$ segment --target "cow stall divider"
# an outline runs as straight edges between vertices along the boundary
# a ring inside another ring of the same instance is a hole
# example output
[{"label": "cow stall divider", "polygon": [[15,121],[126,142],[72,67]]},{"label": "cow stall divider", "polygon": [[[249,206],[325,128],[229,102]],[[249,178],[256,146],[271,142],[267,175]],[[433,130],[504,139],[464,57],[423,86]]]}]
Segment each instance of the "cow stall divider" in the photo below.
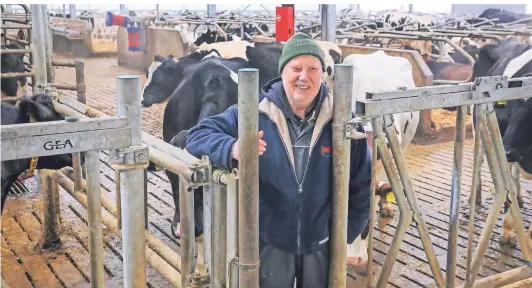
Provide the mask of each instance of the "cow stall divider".
[{"label": "cow stall divider", "polygon": [[[138,76],[117,76],[119,112],[117,116],[107,118],[89,119],[66,118],[66,121],[57,121],[23,124],[1,125],[2,161],[63,154],[84,152],[87,166],[87,183],[86,200],[88,208],[90,234],[89,239],[89,247],[91,270],[91,287],[100,287],[104,286],[103,241],[100,186],[99,151],[110,150],[115,152],[115,163],[128,169],[123,172],[128,177],[135,177],[140,181],[144,180],[141,168],[148,165],[147,156],[147,147],[141,147],[140,80]],[[124,247],[125,281],[127,288],[135,281],[145,281],[145,271],[138,267],[144,267],[144,253],[135,253],[144,242],[144,234],[136,231],[143,232],[143,209],[137,209],[144,204],[142,187],[131,181],[124,183],[125,196],[123,213],[129,220],[123,230]],[[43,222],[44,237],[42,246],[47,248],[47,241],[57,242],[56,224],[58,196],[54,196],[58,190],[54,187],[54,176],[44,171],[43,192],[46,206],[44,210],[45,218]]]},{"label": "cow stall divider", "polygon": [[[470,202],[469,231],[466,281],[462,287],[496,287],[525,279],[532,276],[532,252],[527,241],[528,237],[518,205],[516,195],[518,186],[512,176],[509,167],[514,165],[507,162],[497,121],[493,108],[493,102],[526,98],[532,95],[532,77],[512,78],[498,76],[475,78],[473,83],[417,88],[387,92],[367,93],[366,99],[356,101],[356,117],[346,123],[346,133],[353,130],[353,124],[364,124],[370,121],[374,130],[373,135],[373,155],[379,152],[382,157],[382,164],[389,180],[399,208],[399,223],[386,257],[375,287],[384,287],[388,281],[407,227],[415,220],[437,287],[455,287],[458,228],[463,151],[464,144],[465,106],[474,104],[479,116],[476,125],[473,174]],[[418,206],[412,181],[392,124],[394,113],[409,112],[443,107],[457,107],[455,143],[451,191],[449,230],[446,275],[444,280],[425,225],[423,216]],[[515,228],[526,266],[475,281],[499,213],[508,196],[510,202],[510,212],[515,222]],[[485,223],[476,250],[472,244],[472,235],[475,206],[475,185],[479,180],[475,173],[480,167],[480,160],[483,156],[480,143],[482,142],[496,191],[494,202]],[[368,252],[371,264],[373,241],[373,225],[370,225]],[[363,132],[349,137],[356,139],[367,137]],[[371,278],[367,277],[367,287],[374,287]],[[367,275],[372,275],[372,265],[368,265]],[[374,216],[371,212],[370,223],[374,223]],[[372,168],[372,180],[376,176]]]}]

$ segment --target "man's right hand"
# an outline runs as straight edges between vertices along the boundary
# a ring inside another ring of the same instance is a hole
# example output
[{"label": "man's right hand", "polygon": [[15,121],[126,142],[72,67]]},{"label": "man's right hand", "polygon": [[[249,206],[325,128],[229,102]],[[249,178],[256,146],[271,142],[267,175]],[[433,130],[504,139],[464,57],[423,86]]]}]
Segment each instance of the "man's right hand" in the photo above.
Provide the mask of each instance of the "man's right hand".
[{"label": "man's right hand", "polygon": [[[264,133],[263,131],[259,131],[258,134],[258,151],[259,155],[262,155],[266,150],[267,143],[263,140],[261,138],[263,137]],[[232,157],[233,158],[238,161],[239,160],[239,156],[238,151],[239,142],[238,139],[235,143],[235,144],[231,153]]]}]

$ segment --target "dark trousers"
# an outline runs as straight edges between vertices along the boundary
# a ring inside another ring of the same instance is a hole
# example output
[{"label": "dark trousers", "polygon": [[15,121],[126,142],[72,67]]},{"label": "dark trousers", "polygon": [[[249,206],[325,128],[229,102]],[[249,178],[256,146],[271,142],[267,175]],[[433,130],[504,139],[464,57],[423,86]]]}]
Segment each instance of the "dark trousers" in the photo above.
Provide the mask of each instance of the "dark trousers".
[{"label": "dark trousers", "polygon": [[324,245],[324,248],[310,254],[303,255],[291,254],[276,248],[269,245],[263,245],[261,242],[260,261],[260,288],[293,288],[295,280],[298,288],[326,288],[328,284],[329,245]]}]

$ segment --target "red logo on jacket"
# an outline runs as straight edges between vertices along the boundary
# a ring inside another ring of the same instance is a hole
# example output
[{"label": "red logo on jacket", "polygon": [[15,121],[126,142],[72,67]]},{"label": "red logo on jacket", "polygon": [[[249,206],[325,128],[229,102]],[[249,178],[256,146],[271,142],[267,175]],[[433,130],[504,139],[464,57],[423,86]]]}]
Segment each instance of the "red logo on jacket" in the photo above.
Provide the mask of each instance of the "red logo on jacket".
[{"label": "red logo on jacket", "polygon": [[331,153],[331,147],[323,146],[321,148],[321,153],[325,153],[327,154]]}]

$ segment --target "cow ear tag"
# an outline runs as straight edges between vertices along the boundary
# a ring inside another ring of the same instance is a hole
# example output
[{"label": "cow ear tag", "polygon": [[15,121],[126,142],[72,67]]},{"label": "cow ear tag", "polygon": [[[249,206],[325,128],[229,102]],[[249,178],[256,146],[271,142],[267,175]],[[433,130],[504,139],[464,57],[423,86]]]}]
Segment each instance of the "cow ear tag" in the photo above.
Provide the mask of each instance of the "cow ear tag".
[{"label": "cow ear tag", "polygon": [[392,203],[396,203],[395,196],[393,192],[391,191],[387,193],[386,197],[387,201]]}]

